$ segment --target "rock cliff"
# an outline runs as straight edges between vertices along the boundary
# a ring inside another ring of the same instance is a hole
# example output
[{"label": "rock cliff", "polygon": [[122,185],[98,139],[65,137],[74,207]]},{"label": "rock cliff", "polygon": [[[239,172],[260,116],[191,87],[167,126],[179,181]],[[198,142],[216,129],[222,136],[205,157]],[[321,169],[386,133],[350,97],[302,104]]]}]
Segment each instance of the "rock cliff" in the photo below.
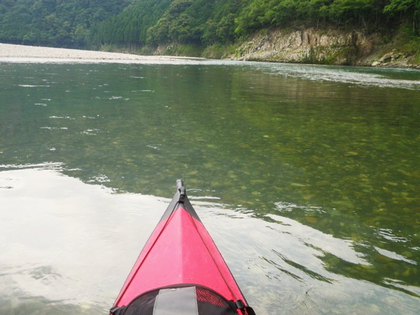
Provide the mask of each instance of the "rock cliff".
[{"label": "rock cliff", "polygon": [[377,33],[367,34],[362,31],[355,30],[351,31],[342,31],[338,30],[309,28],[301,30],[264,30],[257,33],[239,46],[230,58],[238,60],[247,60],[304,63],[315,63],[343,65],[379,66],[402,67],[411,67],[420,68],[420,64],[416,62],[415,54],[410,54],[397,50],[395,45],[390,44],[390,40],[387,37]]}]

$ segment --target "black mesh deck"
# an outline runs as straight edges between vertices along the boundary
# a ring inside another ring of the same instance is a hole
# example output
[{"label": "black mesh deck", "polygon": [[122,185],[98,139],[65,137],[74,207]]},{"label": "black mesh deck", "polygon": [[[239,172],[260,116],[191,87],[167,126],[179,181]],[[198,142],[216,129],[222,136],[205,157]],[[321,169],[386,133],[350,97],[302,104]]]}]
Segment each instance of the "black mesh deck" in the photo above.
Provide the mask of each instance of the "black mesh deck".
[{"label": "black mesh deck", "polygon": [[[167,288],[159,289],[147,292],[137,297],[127,306],[112,310],[111,314],[118,315],[158,315],[162,314],[169,315],[182,315],[186,314],[209,315],[236,315],[238,314],[234,303],[225,299],[213,290],[200,286],[184,286],[176,288]],[[187,311],[180,311],[179,307],[169,304],[178,304],[187,309]],[[174,291],[168,295],[173,296],[169,299],[162,297],[167,295],[167,291]],[[187,291],[194,292],[194,295],[182,293]]]}]

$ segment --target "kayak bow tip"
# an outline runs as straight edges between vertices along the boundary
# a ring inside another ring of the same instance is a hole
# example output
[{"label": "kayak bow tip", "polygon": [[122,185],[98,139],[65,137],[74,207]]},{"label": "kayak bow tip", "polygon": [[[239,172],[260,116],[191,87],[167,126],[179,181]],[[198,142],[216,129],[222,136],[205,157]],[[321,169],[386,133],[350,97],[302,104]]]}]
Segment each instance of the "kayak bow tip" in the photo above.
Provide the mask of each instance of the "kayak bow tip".
[{"label": "kayak bow tip", "polygon": [[181,179],[177,179],[176,183],[177,189],[177,193],[179,193],[179,202],[182,202],[183,204],[186,194],[186,189],[183,183],[183,180]]}]

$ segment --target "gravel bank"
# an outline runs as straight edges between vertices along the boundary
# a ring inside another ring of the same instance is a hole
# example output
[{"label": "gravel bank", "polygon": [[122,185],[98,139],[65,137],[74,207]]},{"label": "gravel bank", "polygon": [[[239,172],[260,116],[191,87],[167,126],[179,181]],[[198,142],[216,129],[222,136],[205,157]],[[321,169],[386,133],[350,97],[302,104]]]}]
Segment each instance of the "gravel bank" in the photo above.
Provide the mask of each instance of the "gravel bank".
[{"label": "gravel bank", "polygon": [[166,56],[143,56],[131,54],[94,51],[59,48],[18,45],[6,44],[0,43],[0,61],[16,61],[31,60],[39,58],[41,60],[54,60],[58,61],[63,60],[79,60],[114,61],[150,62],[172,62],[190,60],[197,60],[194,58],[190,58]]}]

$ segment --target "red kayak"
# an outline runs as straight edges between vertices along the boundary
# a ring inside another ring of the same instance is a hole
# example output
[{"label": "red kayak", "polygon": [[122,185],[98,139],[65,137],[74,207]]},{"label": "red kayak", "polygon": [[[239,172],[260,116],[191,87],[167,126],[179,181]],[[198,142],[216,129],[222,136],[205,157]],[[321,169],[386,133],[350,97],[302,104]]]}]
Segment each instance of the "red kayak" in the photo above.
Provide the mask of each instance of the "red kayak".
[{"label": "red kayak", "polygon": [[187,196],[182,181],[178,179],[176,192],[170,204],[140,254],[116,300],[109,314],[115,315],[255,315],[254,311],[248,305],[234,278],[214,242],[193,208]]}]

